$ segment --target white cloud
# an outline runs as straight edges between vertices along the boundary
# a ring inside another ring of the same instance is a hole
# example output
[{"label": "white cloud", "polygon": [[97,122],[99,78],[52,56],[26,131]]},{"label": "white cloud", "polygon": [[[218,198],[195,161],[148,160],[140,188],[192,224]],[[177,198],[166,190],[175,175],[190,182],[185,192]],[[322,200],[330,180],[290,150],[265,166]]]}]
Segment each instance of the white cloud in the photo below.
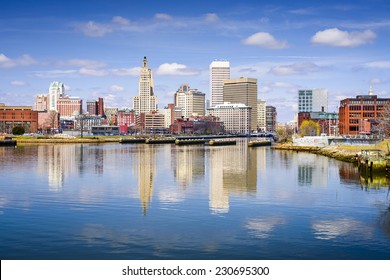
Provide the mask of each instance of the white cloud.
[{"label": "white cloud", "polygon": [[130,25],[130,21],[127,19],[120,16],[115,16],[114,18],[113,16],[112,22],[115,23],[125,26],[126,26]]},{"label": "white cloud", "polygon": [[70,86],[66,85],[64,85],[65,91],[70,91],[72,88]]},{"label": "white cloud", "polygon": [[54,78],[59,77],[70,76],[75,74],[79,71],[77,70],[69,69],[71,70],[57,70],[39,71],[35,71],[31,72],[31,75],[36,77],[43,78]]},{"label": "white cloud", "polygon": [[70,59],[70,60],[63,62],[59,63],[60,65],[71,66],[81,67],[92,68],[98,68],[106,66],[104,65],[106,64],[95,60],[79,59]]},{"label": "white cloud", "polygon": [[87,68],[82,67],[84,68],[79,69],[79,71],[78,71],[81,75],[90,76],[100,77],[105,76],[108,74],[107,71],[103,70],[99,70]]},{"label": "white cloud", "polygon": [[273,67],[270,69],[269,73],[280,76],[295,75],[304,75],[310,73],[322,71],[324,68],[313,63],[308,62],[304,62],[302,63],[296,63],[288,65],[284,65]]},{"label": "white cloud", "polygon": [[25,54],[18,58],[14,59],[12,59],[6,56],[5,54],[1,53],[0,54],[0,68],[10,68],[18,66],[28,66],[38,63],[32,57],[26,54]]},{"label": "white cloud", "polygon": [[20,57],[21,58],[16,59],[16,61],[17,65],[24,66],[29,66],[37,63],[32,57],[26,54],[25,54]]},{"label": "white cloud", "polygon": [[252,45],[257,46],[268,49],[283,49],[288,48],[288,45],[286,41],[280,41],[276,39],[270,34],[266,32],[259,32],[254,34],[243,40],[243,44],[248,45]]},{"label": "white cloud", "polygon": [[212,23],[217,22],[220,20],[217,14],[213,13],[209,13],[207,14],[206,14],[205,18],[206,22]]},{"label": "white cloud", "polygon": [[262,94],[268,93],[272,91],[271,87],[264,85],[260,87],[258,91],[260,93],[264,93]]},{"label": "white cloud", "polygon": [[101,37],[113,31],[111,24],[100,24],[93,21],[88,21],[87,23],[83,24],[79,24],[75,27],[87,36],[92,37]]},{"label": "white cloud", "polygon": [[195,70],[188,69],[186,65],[175,63],[165,63],[161,65],[157,68],[156,74],[159,75],[173,75],[186,76],[199,75],[200,73],[199,71]]},{"label": "white cloud", "polygon": [[110,91],[115,92],[120,92],[124,91],[124,87],[117,85],[113,85],[110,87]]},{"label": "white cloud", "polygon": [[16,66],[16,63],[9,58],[5,55],[2,52],[0,55],[0,67],[4,68],[8,68]]},{"label": "white cloud", "polygon": [[285,82],[276,82],[272,83],[273,88],[274,87],[281,88],[296,88],[297,86],[293,84]]},{"label": "white cloud", "polygon": [[112,69],[110,70],[113,75],[118,76],[134,76],[136,77],[140,75],[141,67],[136,67],[132,68],[122,68]]},{"label": "white cloud", "polygon": [[382,82],[383,81],[379,78],[373,78],[370,80],[370,84],[381,84]]},{"label": "white cloud", "polygon": [[390,61],[388,60],[384,60],[386,61],[376,61],[368,63],[365,64],[365,67],[372,68],[379,68],[386,69],[390,68]]},{"label": "white cloud", "polygon": [[164,13],[159,13],[155,14],[154,18],[158,20],[164,20],[168,21],[173,20],[172,16],[169,15]]},{"label": "white cloud", "polygon": [[354,47],[365,44],[372,43],[376,40],[376,34],[370,30],[366,30],[361,32],[353,31],[351,32],[339,30],[338,28],[333,28],[331,29],[327,29],[322,31],[318,31],[311,39],[311,42],[315,44],[319,44],[332,46],[343,47]]},{"label": "white cloud", "polygon": [[24,86],[28,84],[24,81],[20,80],[13,80],[12,82],[11,80],[11,85],[18,86]]}]

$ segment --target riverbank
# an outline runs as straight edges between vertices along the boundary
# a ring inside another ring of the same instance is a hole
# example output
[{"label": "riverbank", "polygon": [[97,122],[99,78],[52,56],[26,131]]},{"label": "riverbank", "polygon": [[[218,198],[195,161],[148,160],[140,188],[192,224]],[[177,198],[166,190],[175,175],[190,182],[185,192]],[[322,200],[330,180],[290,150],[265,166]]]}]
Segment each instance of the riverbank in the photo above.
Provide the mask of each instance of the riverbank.
[{"label": "riverbank", "polygon": [[118,142],[119,144],[120,138],[118,137],[86,137],[60,138],[50,137],[46,138],[34,137],[25,137],[21,136],[23,137],[15,137],[12,139],[16,140],[18,145],[21,144],[90,144],[97,143],[95,144],[114,142]]},{"label": "riverbank", "polygon": [[286,150],[300,152],[307,152],[320,155],[325,156],[347,162],[356,163],[356,154],[362,150],[372,150],[377,149],[381,150],[385,153],[388,153],[388,148],[390,144],[390,140],[385,140],[375,145],[365,146],[352,146],[348,145],[330,146],[323,147],[303,146],[295,146],[291,143],[283,144],[279,144],[272,146],[272,149],[282,150]]}]

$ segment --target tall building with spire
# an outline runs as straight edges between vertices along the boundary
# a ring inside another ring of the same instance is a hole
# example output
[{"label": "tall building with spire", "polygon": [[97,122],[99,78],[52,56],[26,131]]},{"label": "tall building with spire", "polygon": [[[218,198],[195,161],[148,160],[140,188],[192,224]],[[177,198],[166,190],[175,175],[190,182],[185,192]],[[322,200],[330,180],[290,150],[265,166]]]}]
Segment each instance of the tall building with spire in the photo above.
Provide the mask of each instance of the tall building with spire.
[{"label": "tall building with spire", "polygon": [[157,110],[157,96],[154,95],[154,83],[152,75],[152,70],[148,68],[148,62],[145,56],[143,60],[143,65],[140,73],[139,84],[139,92],[138,96],[134,97],[133,102],[133,106],[134,110],[137,114],[146,113],[152,112]]},{"label": "tall building with spire", "polygon": [[210,87],[211,103],[211,107],[214,107],[219,104],[223,104],[224,103],[223,96],[223,84],[224,80],[230,79],[230,65],[229,61],[223,60],[214,60],[210,65]]}]

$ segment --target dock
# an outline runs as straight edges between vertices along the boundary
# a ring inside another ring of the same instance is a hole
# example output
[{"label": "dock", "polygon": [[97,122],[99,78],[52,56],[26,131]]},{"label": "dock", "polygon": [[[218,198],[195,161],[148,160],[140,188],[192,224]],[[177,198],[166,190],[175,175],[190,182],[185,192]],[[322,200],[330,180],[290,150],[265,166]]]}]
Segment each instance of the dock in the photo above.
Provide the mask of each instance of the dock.
[{"label": "dock", "polygon": [[200,144],[204,145],[206,141],[205,139],[176,139],[175,144],[178,145],[198,145]]},{"label": "dock", "polygon": [[12,137],[6,136],[1,136],[0,139],[0,146],[15,146],[17,145],[17,141],[12,139]]},{"label": "dock", "polygon": [[248,143],[248,147],[254,147],[267,146],[271,146],[272,142],[271,140],[265,139],[260,139],[262,140],[257,140],[249,141]]},{"label": "dock", "polygon": [[143,143],[145,143],[146,139],[147,138],[121,138],[119,142],[119,143],[124,144]]},{"label": "dock", "polygon": [[214,139],[212,140],[211,140],[207,143],[211,146],[215,146],[230,145],[236,145],[236,140],[226,139]]},{"label": "dock", "polygon": [[378,172],[385,172],[389,167],[389,162],[388,158],[384,153],[382,150],[378,150],[372,149],[374,150],[363,150],[356,155],[356,159],[359,171],[367,175],[373,176],[372,175],[373,172],[377,173]]},{"label": "dock", "polygon": [[159,138],[147,138],[145,141],[146,144],[170,144],[175,143],[176,139],[172,137],[163,137]]}]

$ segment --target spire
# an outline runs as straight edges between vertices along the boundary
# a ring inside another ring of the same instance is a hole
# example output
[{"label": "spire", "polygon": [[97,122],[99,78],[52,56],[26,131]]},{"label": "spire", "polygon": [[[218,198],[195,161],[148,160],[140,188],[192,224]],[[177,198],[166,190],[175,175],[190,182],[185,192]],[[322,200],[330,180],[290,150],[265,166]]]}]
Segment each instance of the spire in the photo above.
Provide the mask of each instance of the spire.
[{"label": "spire", "polygon": [[370,84],[369,93],[368,91],[369,95],[373,95],[373,91],[372,84]]},{"label": "spire", "polygon": [[147,68],[148,66],[148,64],[146,56],[144,56],[143,63],[143,68]]}]

